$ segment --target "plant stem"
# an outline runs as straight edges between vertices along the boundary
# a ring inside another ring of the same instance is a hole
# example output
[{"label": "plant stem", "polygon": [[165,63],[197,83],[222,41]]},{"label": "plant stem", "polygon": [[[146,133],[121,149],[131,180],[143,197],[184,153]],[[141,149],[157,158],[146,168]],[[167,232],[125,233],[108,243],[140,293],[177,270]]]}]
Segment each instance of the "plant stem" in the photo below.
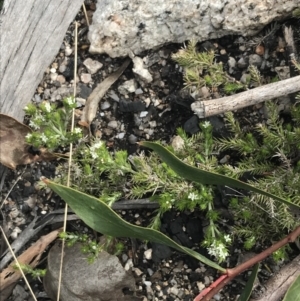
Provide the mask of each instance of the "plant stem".
[{"label": "plant stem", "polygon": [[232,269],[227,269],[226,274],[220,277],[213,283],[209,287],[202,291],[199,295],[195,297],[194,301],[208,301],[224,287],[228,283],[241,273],[250,268],[250,267],[263,260],[274,252],[287,244],[295,241],[298,236],[300,236],[300,225],[296,229],[284,238],[264,251],[245,262]]}]

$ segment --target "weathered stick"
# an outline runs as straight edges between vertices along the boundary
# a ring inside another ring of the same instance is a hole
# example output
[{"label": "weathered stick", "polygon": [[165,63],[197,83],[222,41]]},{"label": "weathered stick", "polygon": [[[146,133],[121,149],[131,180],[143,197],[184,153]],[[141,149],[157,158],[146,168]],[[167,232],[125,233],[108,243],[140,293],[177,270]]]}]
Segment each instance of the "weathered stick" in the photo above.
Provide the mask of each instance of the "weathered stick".
[{"label": "weathered stick", "polygon": [[203,101],[197,101],[191,104],[191,108],[198,116],[200,118],[204,118],[222,113],[239,109],[266,101],[300,91],[300,76],[296,76],[291,78],[259,87],[240,93],[230,96],[211,100]]}]

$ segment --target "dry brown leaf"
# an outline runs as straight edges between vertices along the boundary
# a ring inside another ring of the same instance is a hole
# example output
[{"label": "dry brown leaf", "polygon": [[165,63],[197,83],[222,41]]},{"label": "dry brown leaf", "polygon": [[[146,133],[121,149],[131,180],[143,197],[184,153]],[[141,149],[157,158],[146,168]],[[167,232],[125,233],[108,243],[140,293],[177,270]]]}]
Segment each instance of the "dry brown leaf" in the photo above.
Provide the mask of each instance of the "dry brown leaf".
[{"label": "dry brown leaf", "polygon": [[[41,256],[50,243],[52,243],[57,237],[59,233],[62,229],[58,229],[42,237],[31,246],[23,253],[17,258],[19,263],[29,265],[33,268],[37,266],[39,262]],[[0,273],[0,281],[1,285],[0,289],[0,293],[8,287],[13,284],[17,282],[22,276],[21,272],[13,267],[17,263],[13,262],[5,269]]]},{"label": "dry brown leaf", "polygon": [[0,162],[4,165],[12,169],[15,169],[17,165],[31,163],[33,155],[28,154],[27,148],[28,146],[25,141],[25,136],[29,133],[31,133],[31,129],[25,125],[19,122],[15,119],[7,115],[0,114]]},{"label": "dry brown leaf", "polygon": [[90,125],[96,115],[99,102],[114,82],[120,77],[123,72],[127,67],[131,61],[130,59],[127,59],[118,70],[111,74],[106,78],[99,84],[96,87],[88,98],[81,118],[81,125],[84,125],[83,126],[87,123]]},{"label": "dry brown leaf", "polygon": [[29,148],[30,147],[26,142],[24,137],[33,131],[27,126],[21,123],[15,119],[9,116],[4,114],[0,114],[0,163],[1,163],[11,169],[15,169],[17,165],[29,164],[36,161],[47,160],[52,160],[56,158],[55,154],[51,154],[45,149],[40,149],[40,153],[41,154],[37,155],[30,153]]}]

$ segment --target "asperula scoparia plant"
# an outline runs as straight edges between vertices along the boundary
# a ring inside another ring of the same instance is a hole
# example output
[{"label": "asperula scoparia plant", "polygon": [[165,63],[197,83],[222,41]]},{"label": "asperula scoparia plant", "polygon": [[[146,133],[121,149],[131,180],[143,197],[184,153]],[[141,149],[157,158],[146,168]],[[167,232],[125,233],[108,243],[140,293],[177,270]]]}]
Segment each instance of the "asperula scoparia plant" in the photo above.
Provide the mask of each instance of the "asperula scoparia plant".
[{"label": "asperula scoparia plant", "polygon": [[70,125],[72,110],[76,108],[76,100],[72,97],[67,97],[62,100],[62,107],[58,107],[54,104],[52,104],[47,101],[42,102],[38,107],[33,104],[28,104],[24,109],[25,113],[30,118],[29,125],[34,131],[26,135],[26,142],[36,147],[40,147],[42,146],[47,148],[51,151],[60,147],[68,146],[69,144],[79,140],[82,136],[82,129],[76,126],[71,133]]}]

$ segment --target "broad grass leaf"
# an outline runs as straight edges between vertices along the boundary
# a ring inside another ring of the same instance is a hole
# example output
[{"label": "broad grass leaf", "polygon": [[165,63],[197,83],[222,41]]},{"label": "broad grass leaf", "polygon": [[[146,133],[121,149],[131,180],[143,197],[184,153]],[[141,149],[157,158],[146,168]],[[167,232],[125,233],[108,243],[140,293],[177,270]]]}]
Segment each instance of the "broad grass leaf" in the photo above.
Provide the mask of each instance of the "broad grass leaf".
[{"label": "broad grass leaf", "polygon": [[118,237],[128,237],[146,240],[166,245],[191,256],[208,265],[225,273],[226,270],[207,258],[191,249],[181,246],[165,235],[156,230],[133,225],[124,220],[106,204],[98,199],[68,187],[54,183],[48,180],[44,180],[52,190],[58,194],[83,221],[83,222],[96,231],[109,236]]},{"label": "broad grass leaf", "polygon": [[257,188],[251,185],[241,181],[222,175],[211,172],[206,171],[189,165],[183,162],[171,152],[159,144],[152,142],[144,141],[139,143],[139,145],[150,148],[151,149],[158,153],[162,160],[167,164],[180,176],[188,180],[204,184],[211,185],[226,185],[234,188],[243,189],[261,194],[286,204],[295,206],[300,207],[296,205],[285,199],[283,199],[266,191]]},{"label": "broad grass leaf", "polygon": [[284,301],[300,301],[300,274],[289,288],[283,300]]}]

